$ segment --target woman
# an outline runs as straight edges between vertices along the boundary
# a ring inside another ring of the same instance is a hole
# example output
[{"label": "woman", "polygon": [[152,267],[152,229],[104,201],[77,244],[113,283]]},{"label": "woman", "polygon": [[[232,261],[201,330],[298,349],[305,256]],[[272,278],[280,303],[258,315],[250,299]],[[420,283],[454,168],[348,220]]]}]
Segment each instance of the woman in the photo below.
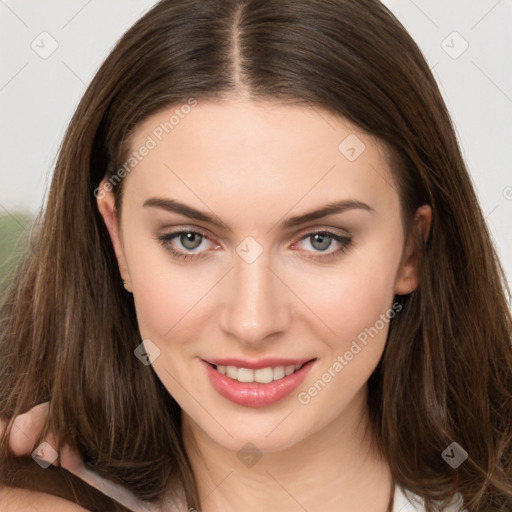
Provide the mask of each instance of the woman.
[{"label": "woman", "polygon": [[[126,489],[116,500],[133,510],[152,505],[158,510],[356,510],[510,510],[512,491],[512,373],[511,320],[505,296],[505,282],[438,87],[417,46],[396,19],[378,1],[320,0],[245,1],[239,0],[162,0],[127,32],[99,70],[74,115],[60,153],[46,209],[33,244],[3,307],[1,345],[0,416],[6,420],[1,463],[8,485],[35,489],[42,473],[71,490],[92,477]],[[32,447],[39,459],[55,448],[65,469],[20,468],[8,445],[12,419],[49,399],[42,429]],[[87,509],[101,509],[100,500],[120,487],[87,496]]]}]

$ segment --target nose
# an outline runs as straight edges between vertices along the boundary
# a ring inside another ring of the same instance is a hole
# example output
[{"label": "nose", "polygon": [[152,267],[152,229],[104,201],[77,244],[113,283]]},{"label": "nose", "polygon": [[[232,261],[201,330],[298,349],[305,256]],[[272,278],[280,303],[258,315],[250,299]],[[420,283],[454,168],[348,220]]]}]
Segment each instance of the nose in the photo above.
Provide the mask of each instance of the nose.
[{"label": "nose", "polygon": [[270,269],[270,262],[265,252],[255,261],[250,263],[235,255],[234,267],[227,277],[228,281],[227,299],[221,312],[220,325],[223,332],[246,346],[258,346],[271,339],[275,340],[276,335],[284,333],[289,327],[291,319],[290,303],[290,293],[285,286],[276,276],[275,271]]}]

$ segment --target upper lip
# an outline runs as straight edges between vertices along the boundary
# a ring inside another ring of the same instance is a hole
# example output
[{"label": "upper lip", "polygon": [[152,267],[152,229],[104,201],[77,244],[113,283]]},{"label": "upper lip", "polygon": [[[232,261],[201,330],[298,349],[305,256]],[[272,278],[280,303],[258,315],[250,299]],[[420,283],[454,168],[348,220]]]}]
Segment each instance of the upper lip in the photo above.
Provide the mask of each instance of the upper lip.
[{"label": "upper lip", "polygon": [[203,359],[208,363],[218,366],[234,366],[238,368],[257,369],[281,366],[301,365],[310,361],[315,358],[307,358],[297,359],[287,358],[270,357],[252,361],[239,358],[227,358]]}]

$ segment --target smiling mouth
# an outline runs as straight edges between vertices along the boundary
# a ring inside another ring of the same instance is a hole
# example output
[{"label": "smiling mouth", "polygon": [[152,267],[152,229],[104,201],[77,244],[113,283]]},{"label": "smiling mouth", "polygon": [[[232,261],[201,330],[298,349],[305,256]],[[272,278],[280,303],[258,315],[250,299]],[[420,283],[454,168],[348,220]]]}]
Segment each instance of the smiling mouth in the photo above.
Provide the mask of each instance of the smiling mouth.
[{"label": "smiling mouth", "polygon": [[[287,397],[302,383],[316,363],[317,359],[296,359],[274,358],[269,358],[251,362],[235,358],[214,360],[210,361],[202,360],[202,365],[213,388],[223,397],[231,402],[245,407],[258,408],[266,407],[277,403]],[[254,366],[248,369],[247,366]],[[278,363],[288,363],[279,365]]]},{"label": "smiling mouth", "polygon": [[209,363],[214,369],[223,375],[233,380],[243,383],[256,383],[265,384],[280,380],[294,373],[304,366],[305,363],[294,365],[269,367],[257,369],[253,369],[231,366],[216,365]]}]

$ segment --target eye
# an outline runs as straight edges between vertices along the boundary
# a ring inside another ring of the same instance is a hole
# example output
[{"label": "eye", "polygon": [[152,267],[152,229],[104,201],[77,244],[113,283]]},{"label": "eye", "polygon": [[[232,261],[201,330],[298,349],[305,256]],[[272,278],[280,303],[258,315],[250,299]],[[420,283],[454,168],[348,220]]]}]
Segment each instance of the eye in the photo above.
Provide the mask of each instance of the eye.
[{"label": "eye", "polygon": [[[159,236],[157,238],[161,245],[164,245],[174,258],[187,261],[199,259],[207,256],[208,250],[213,248],[215,249],[220,247],[220,245],[213,243],[209,236],[204,232],[193,230],[183,230]],[[350,236],[343,236],[333,232],[324,230],[308,234],[301,238],[295,245],[299,245],[305,242],[312,250],[306,247],[305,251],[309,254],[305,257],[324,261],[343,255],[346,251],[351,242]],[[338,248],[329,251],[333,246]]]},{"label": "eye", "polygon": [[[330,258],[338,257],[345,253],[351,242],[351,238],[348,236],[343,236],[330,231],[318,231],[320,232],[309,233],[298,242],[298,244],[306,242],[306,251],[312,253],[312,254],[305,256],[313,259],[319,259],[323,260]],[[313,249],[312,251],[307,248],[308,244]],[[328,250],[334,247],[338,247],[330,251]]]},{"label": "eye", "polygon": [[208,249],[208,245],[217,247],[205,233],[192,230],[182,230],[156,237],[158,241],[167,248],[172,255],[176,258],[186,260],[197,259],[205,256]]}]

